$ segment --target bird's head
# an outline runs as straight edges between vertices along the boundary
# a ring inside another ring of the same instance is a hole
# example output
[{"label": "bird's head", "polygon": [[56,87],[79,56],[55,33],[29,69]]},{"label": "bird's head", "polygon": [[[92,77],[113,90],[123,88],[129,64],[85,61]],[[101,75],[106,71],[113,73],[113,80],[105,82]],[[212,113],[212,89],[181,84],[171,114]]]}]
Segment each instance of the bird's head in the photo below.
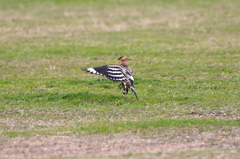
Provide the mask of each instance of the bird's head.
[{"label": "bird's head", "polygon": [[132,60],[124,56],[122,56],[119,58],[117,59],[121,61],[121,63],[119,64],[126,66],[127,66],[127,64],[128,60]]}]

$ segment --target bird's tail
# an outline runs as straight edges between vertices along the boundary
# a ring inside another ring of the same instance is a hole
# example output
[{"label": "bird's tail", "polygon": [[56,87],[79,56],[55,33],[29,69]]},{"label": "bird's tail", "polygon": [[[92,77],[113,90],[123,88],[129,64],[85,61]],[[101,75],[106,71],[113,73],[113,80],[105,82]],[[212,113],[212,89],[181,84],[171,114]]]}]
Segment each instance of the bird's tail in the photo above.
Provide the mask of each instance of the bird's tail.
[{"label": "bird's tail", "polygon": [[131,85],[131,89],[135,96],[136,96],[137,100],[139,100],[139,99],[136,92],[135,88],[132,86]]}]

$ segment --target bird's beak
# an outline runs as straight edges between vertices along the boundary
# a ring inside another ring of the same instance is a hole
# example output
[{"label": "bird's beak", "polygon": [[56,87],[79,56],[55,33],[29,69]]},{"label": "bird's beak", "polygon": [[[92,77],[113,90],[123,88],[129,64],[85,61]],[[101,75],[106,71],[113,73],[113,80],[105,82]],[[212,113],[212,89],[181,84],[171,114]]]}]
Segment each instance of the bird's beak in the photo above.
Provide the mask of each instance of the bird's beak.
[{"label": "bird's beak", "polygon": [[131,59],[127,59],[129,58],[126,59],[131,61]]}]

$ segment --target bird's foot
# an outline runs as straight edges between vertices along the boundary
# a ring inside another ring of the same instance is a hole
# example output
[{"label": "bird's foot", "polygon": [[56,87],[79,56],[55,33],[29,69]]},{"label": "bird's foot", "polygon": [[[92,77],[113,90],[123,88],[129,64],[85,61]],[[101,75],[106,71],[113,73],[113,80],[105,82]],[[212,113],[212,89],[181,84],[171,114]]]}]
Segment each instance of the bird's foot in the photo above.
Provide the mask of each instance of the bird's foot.
[{"label": "bird's foot", "polygon": [[128,94],[128,90],[124,90],[123,93],[124,94]]},{"label": "bird's foot", "polygon": [[123,87],[122,82],[118,87],[119,89],[123,89]]}]

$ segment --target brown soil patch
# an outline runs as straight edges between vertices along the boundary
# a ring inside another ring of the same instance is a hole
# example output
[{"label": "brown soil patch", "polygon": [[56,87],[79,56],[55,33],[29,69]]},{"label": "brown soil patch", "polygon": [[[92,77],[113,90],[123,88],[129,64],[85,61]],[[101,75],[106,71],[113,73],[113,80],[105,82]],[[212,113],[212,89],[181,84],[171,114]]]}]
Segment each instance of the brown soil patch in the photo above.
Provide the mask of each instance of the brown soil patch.
[{"label": "brown soil patch", "polygon": [[[153,133],[147,137],[130,133],[128,134],[102,135],[80,136],[43,136],[39,135],[27,136],[20,136],[12,138],[0,136],[0,155],[2,159],[25,158],[58,158],[62,157],[91,158],[107,158],[113,156],[124,158],[130,154],[130,158],[165,158],[177,153],[181,154],[185,152],[188,154],[196,151],[197,152],[209,150],[214,151],[220,151],[216,154],[211,154],[202,158],[235,158],[239,155],[240,143],[240,129],[238,128],[228,130],[224,130],[213,132],[201,132],[197,129],[187,130],[170,130],[163,132]],[[194,155],[183,155],[186,157],[197,157]],[[181,158],[181,155],[177,154],[174,158]],[[229,150],[227,151],[221,151],[223,150]]]}]

